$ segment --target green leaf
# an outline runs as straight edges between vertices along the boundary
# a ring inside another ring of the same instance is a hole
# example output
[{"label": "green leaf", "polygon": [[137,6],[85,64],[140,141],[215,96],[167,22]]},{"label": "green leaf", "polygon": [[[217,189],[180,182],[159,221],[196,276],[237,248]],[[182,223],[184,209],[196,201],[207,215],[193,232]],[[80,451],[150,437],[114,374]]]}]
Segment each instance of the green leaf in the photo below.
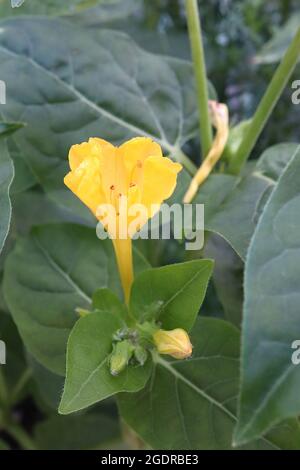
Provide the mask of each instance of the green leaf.
[{"label": "green leaf", "polygon": [[13,137],[8,138],[8,149],[9,153],[14,165],[15,171],[15,175],[11,189],[11,195],[22,192],[31,188],[37,184],[37,180],[29,166],[27,161],[23,157],[21,150],[17,145]]},{"label": "green leaf", "polygon": [[0,138],[5,137],[12,134],[23,127],[24,127],[25,124],[24,123],[6,122],[0,122]]},{"label": "green leaf", "polygon": [[[91,31],[59,19],[23,17],[1,22],[2,33],[0,39],[1,78],[10,83],[5,110],[5,118],[12,120],[21,114],[28,125],[14,136],[38,181],[51,192],[52,196],[60,200],[67,205],[78,209],[81,205],[70,192],[63,189],[63,177],[68,170],[67,157],[70,146],[96,135],[117,144],[134,136],[143,135],[151,137],[161,144],[167,153],[179,158],[181,146],[197,132],[198,118],[194,95],[192,64],[171,58],[158,56],[143,51],[127,36],[121,33],[99,29]],[[20,73],[23,79],[20,87]]]},{"label": "green leaf", "polygon": [[13,164],[9,156],[5,140],[0,139],[0,254],[2,250],[9,230],[11,217],[11,204],[9,194],[10,187],[14,176],[14,169]]},{"label": "green leaf", "polygon": [[55,374],[46,368],[41,365],[34,357],[27,353],[27,360],[32,371],[33,379],[37,387],[38,397],[39,401],[41,398],[44,406],[45,405],[56,411],[57,411],[59,404],[63,387],[64,382],[64,378],[60,375]]},{"label": "green leaf", "polygon": [[[82,9],[92,7],[98,4],[118,4],[117,0],[29,0],[24,4],[25,0],[11,0],[11,6],[9,4],[7,0],[1,0],[0,13],[1,17],[15,15],[42,15],[46,14],[53,15],[73,13]],[[22,8],[13,10],[11,10],[11,7],[16,8],[22,6]]]},{"label": "green leaf", "polygon": [[300,144],[292,143],[281,143],[271,147],[264,151],[258,160],[256,166],[256,171],[257,171],[268,178],[272,179],[276,183],[285,169],[287,165],[292,159],[297,151]]},{"label": "green leaf", "polygon": [[[262,175],[258,174],[251,174],[242,178],[238,178],[234,176],[225,174],[212,174],[200,188],[198,193],[193,202],[199,204],[204,204],[204,216],[205,230],[210,231],[222,236],[233,248],[242,259],[245,259],[250,240],[253,234],[257,221],[257,207],[260,200],[270,186],[273,185],[273,181]],[[181,203],[190,181],[190,177],[186,171],[182,171],[179,175],[177,187],[173,196],[170,200],[171,205],[173,202]]]},{"label": "green leaf", "polygon": [[242,381],[239,422],[235,435],[236,442],[244,442],[255,437],[264,432],[272,425],[289,416],[300,415],[300,381],[299,366],[292,364],[292,342],[299,338],[300,325],[299,306],[300,297],[299,280],[300,253],[299,244],[300,221],[299,217],[300,201],[299,179],[300,163],[300,146],[298,151],[282,175],[266,206],[251,243],[246,264],[242,359]]},{"label": "green leaf", "polygon": [[77,307],[87,308],[91,306],[93,292],[100,287],[109,287],[120,293],[119,282],[112,245],[109,240],[102,241],[98,240],[94,230],[70,224],[40,226],[34,229],[29,237],[18,241],[14,250],[7,258],[4,279],[4,296],[26,346],[30,353],[46,367],[58,374],[64,374],[65,366],[65,354],[66,344],[70,331],[78,317],[75,311]]},{"label": "green leaf", "polygon": [[4,440],[0,439],[0,450],[10,450],[10,447],[9,446]]},{"label": "green leaf", "polygon": [[281,25],[276,31],[274,35],[271,40],[266,43],[258,54],[254,59],[256,64],[271,64],[280,61],[289,45],[296,33],[299,27],[300,17],[300,13],[294,13],[282,28]]},{"label": "green leaf", "polygon": [[[234,326],[221,320],[200,317],[197,321],[192,333],[192,340],[194,347],[193,358],[182,361],[174,360],[168,361],[156,355],[152,377],[144,390],[134,394],[118,394],[118,403],[122,417],[145,442],[155,449],[231,449],[232,432],[236,421],[236,398],[238,391],[239,365],[239,332]],[[251,449],[299,448],[300,436],[299,424],[293,420],[283,424],[266,437],[247,446]]]},{"label": "green leaf", "polygon": [[87,414],[76,416],[54,416],[41,423],[36,426],[34,434],[37,445],[40,450],[90,450],[100,448],[104,445],[108,445],[108,441],[120,439],[120,431],[118,422],[103,414],[93,412]]},{"label": "green leaf", "polygon": [[11,5],[13,8],[18,7],[19,7],[23,4],[25,0],[11,0]]},{"label": "green leaf", "polygon": [[13,321],[10,315],[3,313],[3,311],[0,311],[0,339],[4,341],[6,346],[6,361],[9,367],[2,367],[3,374],[8,387],[11,391],[14,387],[15,388],[26,368],[26,364],[24,356],[24,350],[22,342],[17,330],[16,326]]},{"label": "green leaf", "polygon": [[[204,203],[205,207],[205,214],[213,214],[228,195],[235,187],[238,180],[235,176],[222,174],[212,174],[199,189],[199,193],[196,197],[194,202]],[[182,170],[177,177],[177,185],[173,194],[169,200],[170,204],[175,203],[182,203],[184,196],[191,181],[191,177],[186,170]]]},{"label": "green leaf", "polygon": [[107,289],[99,289],[93,294],[92,301],[92,307],[94,310],[108,312],[121,318],[126,318],[127,314],[127,310],[125,306],[119,299],[111,290]]},{"label": "green leaf", "polygon": [[222,155],[222,158],[221,163],[224,158],[228,161],[232,160],[236,154],[237,151],[250,125],[251,121],[252,120],[244,120],[246,121],[242,121],[238,124],[230,129],[228,140],[226,144],[226,146]]},{"label": "green leaf", "polygon": [[167,329],[171,329],[180,327],[189,330],[192,328],[199,310],[204,299],[207,286],[213,267],[213,261],[209,260],[196,260],[188,262],[147,270],[142,273],[136,278],[132,287],[130,302],[130,309],[134,316],[141,321],[149,320],[149,316],[154,317],[161,322],[163,328]]},{"label": "green leaf", "polygon": [[[62,223],[73,223],[84,224],[84,221],[79,217],[71,213],[51,200],[40,188],[32,188],[32,189],[12,195],[13,217],[14,226],[18,234],[23,235],[28,235],[30,232],[33,226],[45,224]],[[94,227],[95,223],[91,217],[91,222],[90,227]]]},{"label": "green leaf", "polygon": [[83,409],[93,404],[119,392],[124,391],[132,392],[139,390],[144,387],[149,377],[151,370],[151,361],[148,359],[147,363],[143,366],[134,366],[130,365],[122,372],[117,376],[112,376],[109,369],[109,357],[112,351],[112,341],[114,333],[122,327],[123,323],[118,317],[110,314],[110,312],[98,312],[79,319],[73,329],[68,340],[67,359],[67,369],[65,386],[59,410],[60,414],[66,414]]},{"label": "green leaf", "polygon": [[[29,236],[18,240],[15,249],[8,255],[5,267],[3,290],[6,301],[20,332],[27,349],[40,363],[55,373],[64,375],[65,369],[65,354],[67,338],[78,316],[76,308],[90,309],[92,305],[92,295],[97,289],[108,287],[121,296],[122,294],[113,248],[110,240],[98,240],[94,229],[72,224],[51,224],[35,227]],[[138,252],[134,249],[134,258],[135,272],[139,272],[149,266]]]},{"label": "green leaf", "polygon": [[231,322],[240,329],[242,319],[243,297],[243,278],[244,264],[240,258],[226,241],[221,237],[212,233],[206,242],[204,250],[204,255],[209,258],[214,259],[215,265],[213,275],[213,281],[218,299],[223,307],[225,319]]},{"label": "green leaf", "polygon": [[[230,192],[217,209],[212,212],[205,211],[205,229],[217,233],[227,240],[241,258],[245,259],[248,247],[256,225],[255,215],[258,202],[267,189],[272,183],[266,178],[254,174],[241,179],[235,188]],[[196,199],[198,203],[206,200],[202,200],[201,189]],[[215,194],[217,194],[218,188],[215,186]]]},{"label": "green leaf", "polygon": [[[267,189],[272,183],[269,179],[261,175],[251,174],[243,178],[238,178],[232,175],[218,174],[212,174],[207,180],[199,189],[199,191],[193,202],[200,204],[204,204],[204,216],[205,230],[210,231],[222,236],[234,249],[241,258],[245,259],[249,243],[256,224],[255,215],[258,202]],[[178,182],[178,186],[170,202],[181,202],[187,188],[190,182],[190,176],[185,172],[179,175]]]}]

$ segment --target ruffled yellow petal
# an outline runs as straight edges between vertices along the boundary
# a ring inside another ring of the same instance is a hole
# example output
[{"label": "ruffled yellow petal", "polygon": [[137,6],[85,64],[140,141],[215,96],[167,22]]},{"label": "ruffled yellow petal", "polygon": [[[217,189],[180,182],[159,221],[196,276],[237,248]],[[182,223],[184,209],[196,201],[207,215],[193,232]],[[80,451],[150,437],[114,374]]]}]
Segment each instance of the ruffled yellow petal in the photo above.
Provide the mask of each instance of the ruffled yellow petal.
[{"label": "ruffled yellow petal", "polygon": [[128,141],[123,144],[118,148],[118,152],[120,156],[123,160],[125,165],[126,170],[129,184],[133,182],[137,183],[136,179],[138,172],[138,168],[139,162],[143,163],[145,159],[151,156],[155,156],[162,157],[162,151],[160,145],[153,141],[149,138],[143,137],[137,137]]},{"label": "ruffled yellow petal", "polygon": [[149,213],[149,217],[151,217],[155,214],[155,210],[150,206],[154,204],[159,205],[171,196],[175,189],[177,180],[177,174],[181,171],[182,167],[180,163],[175,163],[166,157],[152,156],[145,160],[144,164],[142,193],[141,202],[147,209]]},{"label": "ruffled yellow petal", "polygon": [[98,205],[106,203],[106,198],[102,189],[100,168],[101,164],[98,158],[93,156],[84,159],[78,167],[75,170],[70,172],[65,176],[64,181],[65,185],[90,209],[95,216],[96,216]]},{"label": "ruffled yellow petal", "polygon": [[98,138],[90,138],[88,142],[84,142],[80,144],[73,145],[69,152],[69,162],[71,170],[74,171],[82,162],[86,158],[94,156],[94,157],[101,158],[101,157],[106,158],[110,151],[114,150],[114,146],[108,142],[102,139]]}]

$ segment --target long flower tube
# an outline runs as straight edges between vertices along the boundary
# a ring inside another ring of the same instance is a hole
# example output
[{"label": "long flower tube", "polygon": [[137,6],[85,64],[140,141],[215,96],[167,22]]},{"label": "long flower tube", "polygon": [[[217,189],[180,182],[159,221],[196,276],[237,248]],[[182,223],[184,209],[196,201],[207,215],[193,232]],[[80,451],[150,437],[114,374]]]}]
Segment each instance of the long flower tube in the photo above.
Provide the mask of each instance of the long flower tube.
[{"label": "long flower tube", "polygon": [[205,181],[220,158],[221,157],[229,136],[229,115],[227,105],[213,101],[209,101],[212,122],[217,131],[211,149],[193,178],[187,191],[183,199],[183,203],[190,203],[195,196],[201,184]]}]

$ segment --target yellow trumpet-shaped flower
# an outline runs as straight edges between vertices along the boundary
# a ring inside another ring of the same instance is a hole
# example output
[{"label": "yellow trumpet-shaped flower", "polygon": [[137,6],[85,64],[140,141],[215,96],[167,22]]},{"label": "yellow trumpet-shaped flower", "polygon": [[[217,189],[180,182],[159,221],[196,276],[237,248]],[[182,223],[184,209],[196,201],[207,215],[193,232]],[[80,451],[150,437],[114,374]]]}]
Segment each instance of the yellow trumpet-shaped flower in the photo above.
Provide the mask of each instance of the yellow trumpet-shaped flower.
[{"label": "yellow trumpet-shaped flower", "polygon": [[205,181],[220,158],[221,157],[229,136],[229,117],[227,105],[213,101],[209,101],[209,104],[212,123],[216,129],[216,135],[212,147],[192,180],[183,200],[184,203],[190,203],[196,194],[201,184]]},{"label": "yellow trumpet-shaped flower", "polygon": [[192,345],[189,336],[185,330],[179,328],[169,331],[163,330],[161,329],[156,331],[153,336],[154,343],[159,353],[169,355],[177,359],[182,359],[190,357],[192,353]]},{"label": "yellow trumpet-shaped flower", "polygon": [[[136,216],[130,209],[136,204],[144,208],[142,219],[137,230],[151,217],[157,212],[161,203],[172,195],[176,185],[177,174],[182,168],[179,163],[175,163],[162,155],[161,147],[149,138],[139,137],[132,139],[117,147],[100,138],[91,138],[86,142],[71,147],[69,154],[69,162],[71,171],[67,174],[64,180],[67,187],[86,205],[109,232],[113,242],[126,301],[128,300],[133,277],[131,237],[134,235],[134,231],[124,233],[123,226],[125,218],[125,226],[129,227]],[[108,217],[104,217],[102,209],[108,205],[114,207],[114,212],[110,212]]]}]

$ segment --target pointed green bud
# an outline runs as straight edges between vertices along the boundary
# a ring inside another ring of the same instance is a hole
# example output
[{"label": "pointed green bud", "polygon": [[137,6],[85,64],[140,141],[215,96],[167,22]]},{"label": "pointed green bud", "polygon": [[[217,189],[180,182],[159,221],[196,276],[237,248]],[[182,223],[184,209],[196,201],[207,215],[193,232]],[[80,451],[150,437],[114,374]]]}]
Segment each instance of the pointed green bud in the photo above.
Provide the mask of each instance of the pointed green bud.
[{"label": "pointed green bud", "polygon": [[91,313],[92,313],[92,312],[86,309],[84,309],[79,307],[75,309],[76,313],[81,317],[84,317]]},{"label": "pointed green bud", "polygon": [[132,344],[128,340],[124,340],[115,344],[114,348],[109,361],[111,375],[115,376],[122,372],[126,367],[128,363],[134,352],[134,348]]},{"label": "pointed green bud", "polygon": [[134,356],[137,362],[142,366],[144,365],[147,359],[148,355],[147,350],[141,346],[139,345],[135,347],[134,352]]}]

